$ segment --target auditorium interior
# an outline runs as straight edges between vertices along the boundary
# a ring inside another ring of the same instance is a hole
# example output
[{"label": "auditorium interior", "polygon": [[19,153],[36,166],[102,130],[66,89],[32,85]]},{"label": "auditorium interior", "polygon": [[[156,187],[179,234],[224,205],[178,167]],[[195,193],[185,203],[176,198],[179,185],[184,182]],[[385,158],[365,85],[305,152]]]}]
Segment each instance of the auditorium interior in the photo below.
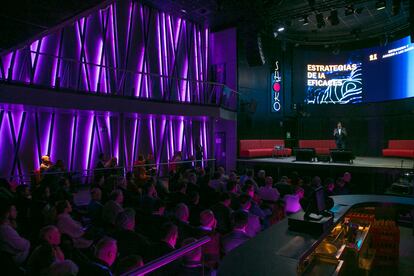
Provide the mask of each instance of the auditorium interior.
[{"label": "auditorium interior", "polygon": [[128,0],[15,1],[2,4],[0,16],[0,275],[384,275],[414,275],[414,0]]}]

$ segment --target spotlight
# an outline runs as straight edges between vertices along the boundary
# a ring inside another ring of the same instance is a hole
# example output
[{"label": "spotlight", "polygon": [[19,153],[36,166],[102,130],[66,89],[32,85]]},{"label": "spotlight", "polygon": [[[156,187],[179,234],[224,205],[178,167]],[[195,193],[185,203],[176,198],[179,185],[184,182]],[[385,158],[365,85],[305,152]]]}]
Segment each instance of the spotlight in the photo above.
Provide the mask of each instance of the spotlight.
[{"label": "spotlight", "polygon": [[347,16],[352,15],[355,11],[354,6],[352,5],[348,5],[347,7],[346,5],[345,12],[345,16]]},{"label": "spotlight", "polygon": [[319,28],[321,28],[325,26],[325,24],[326,24],[322,13],[318,13],[320,14],[316,14],[317,26]]},{"label": "spotlight", "polygon": [[339,23],[338,13],[337,10],[333,10],[332,12],[331,10],[330,17],[329,15],[328,19],[330,22],[332,26],[338,25]]},{"label": "spotlight", "polygon": [[392,15],[395,16],[399,14],[400,12],[401,4],[401,0],[393,0],[392,5]]},{"label": "spotlight", "polygon": [[381,10],[386,8],[386,1],[377,1],[375,5],[375,6],[377,10]]},{"label": "spotlight", "polygon": [[306,15],[302,17],[299,21],[301,21],[304,26],[308,25],[309,23],[308,16]]},{"label": "spotlight", "polygon": [[281,26],[277,29],[278,32],[282,32],[286,29],[282,26]]}]

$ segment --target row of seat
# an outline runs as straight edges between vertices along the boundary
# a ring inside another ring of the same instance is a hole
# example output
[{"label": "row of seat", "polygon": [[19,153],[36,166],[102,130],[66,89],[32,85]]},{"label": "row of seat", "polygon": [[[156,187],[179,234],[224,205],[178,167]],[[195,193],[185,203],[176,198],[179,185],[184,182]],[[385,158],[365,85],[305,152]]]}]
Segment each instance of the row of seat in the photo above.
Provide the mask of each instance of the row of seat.
[{"label": "row of seat", "polygon": [[[283,139],[273,139],[263,140],[258,139],[254,140],[239,140],[239,156],[246,158],[276,156],[290,156],[292,153],[292,148],[285,148],[285,143]],[[382,150],[383,157],[384,156],[403,157],[414,158],[414,140],[389,140],[388,144],[388,148]],[[317,155],[329,155],[331,149],[335,149],[336,145],[334,140],[298,140],[299,148],[314,148]]]}]

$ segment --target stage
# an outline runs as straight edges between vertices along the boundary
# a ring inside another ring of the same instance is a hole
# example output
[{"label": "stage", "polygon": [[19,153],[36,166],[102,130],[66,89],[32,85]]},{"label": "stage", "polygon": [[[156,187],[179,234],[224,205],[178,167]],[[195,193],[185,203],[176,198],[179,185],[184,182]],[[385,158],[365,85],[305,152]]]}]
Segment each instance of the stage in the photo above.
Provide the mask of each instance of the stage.
[{"label": "stage", "polygon": [[313,176],[317,175],[324,179],[328,177],[335,178],[341,176],[345,172],[351,172],[355,185],[354,192],[365,193],[377,193],[382,194],[390,184],[397,180],[402,173],[409,171],[414,171],[414,159],[401,158],[367,157],[359,156],[354,159],[352,163],[344,163],[322,162],[315,161],[313,162],[295,161],[296,157],[292,156],[290,157],[237,159],[238,169],[242,171],[247,168],[253,168],[256,174],[259,169],[264,169],[268,175],[271,175],[277,179],[284,175],[289,176],[291,172],[296,171],[302,176]]}]

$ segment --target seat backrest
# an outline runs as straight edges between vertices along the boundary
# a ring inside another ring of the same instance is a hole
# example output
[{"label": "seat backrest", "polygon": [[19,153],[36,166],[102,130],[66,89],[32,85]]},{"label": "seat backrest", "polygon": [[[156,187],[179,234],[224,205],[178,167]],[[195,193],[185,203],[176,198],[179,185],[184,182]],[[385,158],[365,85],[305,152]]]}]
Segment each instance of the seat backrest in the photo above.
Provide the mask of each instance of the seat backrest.
[{"label": "seat backrest", "polygon": [[414,140],[389,140],[388,145],[389,143],[389,148],[394,149],[414,149]]},{"label": "seat backrest", "polygon": [[274,148],[276,146],[283,146],[284,148],[284,140],[274,139],[272,140],[261,140],[260,142],[261,144],[261,148]]},{"label": "seat backrest", "polygon": [[242,151],[252,149],[256,149],[260,148],[260,140],[240,140],[239,143],[239,150]]}]

